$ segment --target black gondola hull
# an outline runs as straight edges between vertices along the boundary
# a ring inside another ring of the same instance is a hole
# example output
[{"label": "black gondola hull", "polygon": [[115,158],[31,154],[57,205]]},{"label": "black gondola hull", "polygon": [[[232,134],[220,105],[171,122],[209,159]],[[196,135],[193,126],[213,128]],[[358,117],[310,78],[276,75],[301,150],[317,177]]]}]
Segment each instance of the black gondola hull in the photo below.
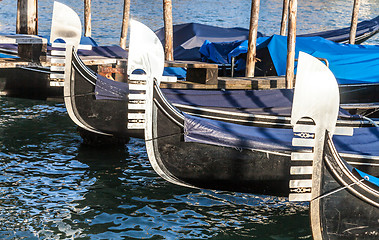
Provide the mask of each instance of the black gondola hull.
[{"label": "black gondola hull", "polygon": [[[319,212],[315,211],[311,211],[311,217],[315,218],[319,217],[322,231],[320,234],[323,239],[375,239],[379,238],[379,187],[369,182],[364,179],[339,157],[335,149],[331,140],[327,139],[324,149],[324,162],[322,168],[322,178],[319,180],[321,184],[321,196],[326,195],[320,198]],[[332,192],[329,196],[327,194]]]}]

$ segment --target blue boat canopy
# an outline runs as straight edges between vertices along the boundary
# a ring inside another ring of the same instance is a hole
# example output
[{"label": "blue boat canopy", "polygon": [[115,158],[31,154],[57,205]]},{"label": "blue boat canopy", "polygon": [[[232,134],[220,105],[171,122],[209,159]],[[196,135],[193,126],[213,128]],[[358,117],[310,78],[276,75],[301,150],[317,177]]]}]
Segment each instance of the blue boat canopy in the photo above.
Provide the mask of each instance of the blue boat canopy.
[{"label": "blue boat canopy", "polygon": [[[296,37],[296,59],[300,50],[318,58],[324,58],[328,60],[330,69],[336,77],[339,84],[377,83],[379,80],[379,45],[355,45],[336,43],[320,37]],[[287,41],[287,37],[283,36],[276,35],[269,37],[262,37],[257,40],[257,50],[267,47],[278,76],[285,75],[286,67]],[[218,51],[219,47],[227,44],[225,43],[214,43],[206,42],[202,48],[201,53],[212,61],[219,58],[218,54],[222,54],[222,51]],[[230,63],[232,57],[237,57],[242,56],[247,53],[248,48],[247,41],[241,41],[239,45],[228,53],[226,58]],[[244,69],[244,61],[239,61],[238,69]],[[235,41],[229,44],[235,46]]]},{"label": "blue boat canopy", "polygon": [[[248,40],[249,31],[248,29],[236,27],[234,28],[226,28],[196,23],[186,23],[184,24],[173,25],[173,41],[174,59],[180,60],[199,61],[201,58],[199,51],[205,40],[216,42],[229,42],[239,40]],[[164,28],[160,28],[155,32],[158,37],[164,46],[165,40]],[[259,38],[264,34],[258,33]]]},{"label": "blue boat canopy", "polygon": [[[185,114],[185,142],[195,142],[214,145],[236,148],[249,149],[257,149],[273,151],[295,151],[300,149],[292,146],[293,129],[270,128],[247,126],[219,121],[215,120],[202,118]],[[371,156],[379,156],[379,129],[375,127],[367,127],[365,128],[354,128],[354,136],[341,136],[337,135],[333,136],[333,141],[339,153],[356,154]]]}]

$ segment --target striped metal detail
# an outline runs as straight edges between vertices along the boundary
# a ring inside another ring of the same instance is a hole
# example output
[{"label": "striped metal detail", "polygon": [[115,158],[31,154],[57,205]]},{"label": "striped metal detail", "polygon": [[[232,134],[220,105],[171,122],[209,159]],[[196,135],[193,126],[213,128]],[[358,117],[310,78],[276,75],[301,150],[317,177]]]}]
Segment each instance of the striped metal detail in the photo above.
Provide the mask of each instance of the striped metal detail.
[{"label": "striped metal detail", "polygon": [[311,188],[312,186],[312,180],[290,180],[290,188]]},{"label": "striped metal detail", "polygon": [[146,98],[146,94],[129,94],[129,100],[145,100]]},{"label": "striped metal detail", "polygon": [[54,64],[65,64],[65,59],[63,58],[51,58],[51,63]]},{"label": "striped metal detail", "polygon": [[314,125],[296,124],[293,129],[294,135],[292,141],[292,145],[298,147],[304,147],[309,149],[302,152],[295,152],[291,153],[290,181],[289,184],[290,191],[289,198],[290,201],[310,201],[311,199],[312,178],[313,170],[313,162],[314,154],[313,149],[315,145],[315,138],[316,126]]},{"label": "striped metal detail", "polygon": [[65,56],[65,51],[56,50],[52,50],[51,53],[52,56]]},{"label": "striped metal detail", "polygon": [[310,125],[298,124],[294,126],[293,131],[296,132],[300,132],[315,133],[316,128],[315,125]]},{"label": "striped metal detail", "polygon": [[313,147],[315,143],[315,140],[313,139],[309,139],[297,138],[293,138],[292,143],[293,146],[311,147]]},{"label": "striped metal detail", "polygon": [[354,128],[350,127],[336,127],[335,130],[334,135],[338,135],[353,136],[354,130]]},{"label": "striped metal detail", "polygon": [[145,129],[146,124],[144,122],[142,123],[133,123],[129,122],[127,128],[133,130]]},{"label": "striped metal detail", "polygon": [[59,87],[65,86],[64,85],[63,81],[53,81],[55,80],[64,80],[65,74],[64,75],[65,67],[65,59],[66,51],[65,53],[66,44],[64,43],[52,43],[52,47],[55,48],[62,48],[65,50],[52,50],[51,53],[52,56],[51,61],[50,72],[51,70],[50,78],[52,81],[50,81],[50,86]]},{"label": "striped metal detail", "polygon": [[64,79],[64,74],[52,73],[50,75],[50,79]]},{"label": "striped metal detail", "polygon": [[146,91],[146,85],[138,84],[129,84],[129,90],[144,91]]},{"label": "striped metal detail", "polygon": [[293,175],[303,175],[312,174],[313,172],[313,167],[311,166],[292,166],[290,169],[290,174]]},{"label": "striped metal detail", "polygon": [[292,153],[291,154],[291,160],[294,161],[312,161],[314,156],[313,152],[294,152]]},{"label": "striped metal detail", "polygon": [[130,120],[134,119],[137,120],[142,119],[140,120],[144,119],[143,120],[145,119],[145,114],[143,113],[128,113],[128,119]]},{"label": "striped metal detail", "polygon": [[64,82],[56,81],[50,81],[50,86],[53,87],[63,87],[64,86]]},{"label": "striped metal detail", "polygon": [[138,74],[132,74],[130,75],[129,76],[129,80],[141,80],[145,81],[147,80],[147,76],[146,75]]},{"label": "striped metal detail", "polygon": [[50,45],[54,48],[66,48],[66,43],[60,43],[54,42]]},{"label": "striped metal detail", "polygon": [[131,110],[144,110],[146,108],[146,104],[133,104],[129,103],[128,105],[128,109]]},{"label": "striped metal detail", "polygon": [[311,201],[312,197],[311,198],[311,193],[291,193],[289,196],[289,201]]},{"label": "striped metal detail", "polygon": [[146,124],[145,123],[146,96],[146,91],[147,87],[146,83],[147,79],[147,75],[142,75],[130,74],[128,80],[129,78],[129,89],[131,92],[128,96],[129,100],[128,107],[129,111],[128,116],[128,121],[127,128],[132,130],[140,130],[145,129]]},{"label": "striped metal detail", "polygon": [[52,71],[64,72],[65,71],[65,67],[63,66],[51,66],[50,69]]}]

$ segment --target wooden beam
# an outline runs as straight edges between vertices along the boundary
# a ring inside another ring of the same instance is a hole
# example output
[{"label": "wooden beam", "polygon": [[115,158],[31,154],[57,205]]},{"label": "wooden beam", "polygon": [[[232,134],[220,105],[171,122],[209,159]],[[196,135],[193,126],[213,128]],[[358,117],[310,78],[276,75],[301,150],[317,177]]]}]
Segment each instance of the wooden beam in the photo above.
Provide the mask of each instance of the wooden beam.
[{"label": "wooden beam", "polygon": [[359,10],[360,4],[360,0],[354,0],[354,4],[353,8],[351,24],[350,30],[350,34],[349,43],[351,44],[355,44],[356,33],[358,21]]},{"label": "wooden beam", "polygon": [[124,0],[123,18],[122,23],[122,27],[120,41],[120,47],[124,49],[126,49],[126,44],[128,28],[130,11],[130,0]]},{"label": "wooden beam", "polygon": [[84,0],[84,36],[89,37],[91,37],[91,0]]},{"label": "wooden beam", "polygon": [[18,34],[22,34],[37,35],[38,33],[38,0],[18,0],[17,3],[17,10],[16,29],[16,33]]},{"label": "wooden beam", "polygon": [[164,21],[165,35],[165,60],[170,61],[174,60],[173,55],[173,30],[172,11],[172,0],[163,0]]},{"label": "wooden beam", "polygon": [[250,25],[249,30],[248,50],[247,54],[246,65],[246,69],[245,76],[248,77],[254,77],[255,64],[256,58],[256,44],[258,27],[259,11],[260,4],[260,0],[252,0],[251,9]]},{"label": "wooden beam", "polygon": [[286,76],[286,87],[290,89],[293,88],[294,76],[295,51],[296,37],[296,29],[297,7],[297,0],[290,0],[289,3],[289,20],[288,27],[287,48],[287,55]]},{"label": "wooden beam", "polygon": [[283,0],[282,18],[281,22],[280,35],[285,36],[286,32],[286,29],[288,17],[289,1],[290,0]]}]

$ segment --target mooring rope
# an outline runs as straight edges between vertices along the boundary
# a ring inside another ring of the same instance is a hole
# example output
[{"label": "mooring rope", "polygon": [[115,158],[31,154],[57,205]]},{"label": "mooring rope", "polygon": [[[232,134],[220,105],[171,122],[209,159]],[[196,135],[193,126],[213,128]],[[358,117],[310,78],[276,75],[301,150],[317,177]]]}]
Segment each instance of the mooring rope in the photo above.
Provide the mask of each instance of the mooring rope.
[{"label": "mooring rope", "polygon": [[67,96],[63,96],[64,98],[75,97],[80,97],[85,96],[94,95],[97,93],[91,92],[87,93],[77,94]]},{"label": "mooring rope", "polygon": [[162,136],[149,139],[144,140],[147,141],[151,141],[160,139],[168,137],[170,137],[178,135],[183,135],[186,133],[184,132],[182,133],[176,133]]},{"label": "mooring rope", "polygon": [[362,118],[368,121],[376,127],[379,127],[377,123],[373,120],[372,119],[365,116],[362,116]]},{"label": "mooring rope", "polygon": [[366,177],[364,177],[364,178],[360,180],[357,182],[352,183],[348,185],[342,186],[330,192],[326,193],[314,198],[314,199],[311,200],[311,202],[314,201],[319,200],[328,196],[339,192],[345,189],[361,183],[365,180],[366,180]]}]

